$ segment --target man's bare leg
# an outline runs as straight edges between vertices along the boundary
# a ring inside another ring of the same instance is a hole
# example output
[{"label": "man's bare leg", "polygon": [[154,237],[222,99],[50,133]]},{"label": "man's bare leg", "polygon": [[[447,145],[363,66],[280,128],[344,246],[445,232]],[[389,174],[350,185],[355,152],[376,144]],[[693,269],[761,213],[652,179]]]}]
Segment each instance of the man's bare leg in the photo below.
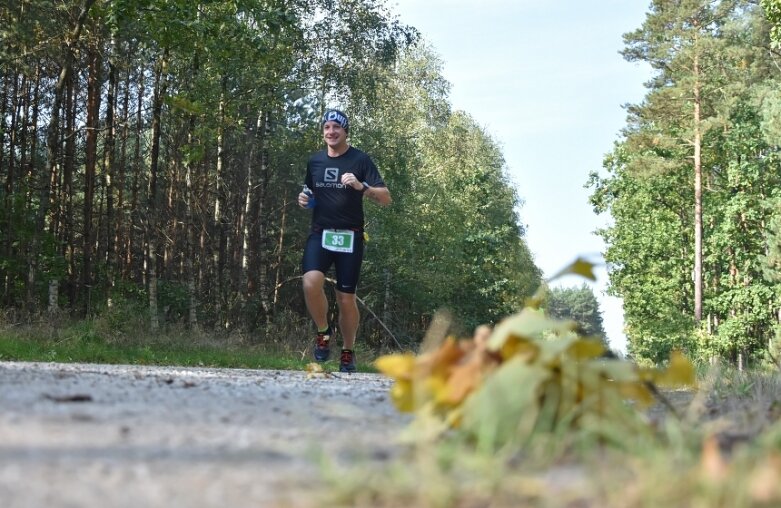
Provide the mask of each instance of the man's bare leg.
[{"label": "man's bare leg", "polygon": [[324,330],[328,327],[327,313],[328,309],[328,302],[324,290],[325,274],[317,270],[313,270],[305,273],[303,277],[303,283],[305,302],[309,313],[316,325],[319,331]]},{"label": "man's bare leg", "polygon": [[359,311],[357,305],[356,295],[351,293],[344,293],[336,290],[337,302],[339,310],[339,320],[340,332],[343,337],[343,349],[353,349],[355,341],[360,318]]}]

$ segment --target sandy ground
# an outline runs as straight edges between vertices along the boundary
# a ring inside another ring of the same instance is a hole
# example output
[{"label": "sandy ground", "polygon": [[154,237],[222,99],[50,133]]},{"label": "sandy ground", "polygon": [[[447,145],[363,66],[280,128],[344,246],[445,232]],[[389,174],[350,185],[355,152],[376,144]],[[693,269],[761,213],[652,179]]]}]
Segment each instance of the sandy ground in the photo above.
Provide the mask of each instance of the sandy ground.
[{"label": "sandy ground", "polygon": [[118,507],[272,507],[326,506],[333,468],[328,461],[345,464],[387,460],[398,448],[394,440],[409,419],[395,411],[387,396],[391,381],[381,376],[369,374],[338,374],[329,378],[310,378],[302,372],[73,364],[0,362],[0,508]]}]

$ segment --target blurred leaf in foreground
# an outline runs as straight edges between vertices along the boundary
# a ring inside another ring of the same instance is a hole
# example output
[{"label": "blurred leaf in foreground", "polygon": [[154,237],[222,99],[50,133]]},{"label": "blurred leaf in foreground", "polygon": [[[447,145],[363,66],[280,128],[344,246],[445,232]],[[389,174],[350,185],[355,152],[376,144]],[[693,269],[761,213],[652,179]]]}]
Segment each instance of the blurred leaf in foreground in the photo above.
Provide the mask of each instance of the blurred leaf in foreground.
[{"label": "blurred leaf in foreground", "polygon": [[[619,429],[630,435],[651,427],[639,411],[655,402],[659,387],[694,387],[695,371],[690,361],[679,351],[673,353],[665,369],[642,369],[628,361],[604,357],[605,349],[603,343],[577,335],[573,322],[549,318],[532,303],[518,313],[503,320],[491,332],[489,327],[478,327],[472,340],[459,340],[449,336],[437,347],[417,356],[408,353],[380,357],[375,364],[380,371],[396,380],[390,394],[399,411],[415,412],[426,437],[436,437],[452,427],[472,438],[482,450],[493,450],[509,443],[522,444],[541,433],[558,435],[572,429],[583,429],[608,439]],[[593,264],[579,259],[556,276],[567,273],[593,278]]]}]

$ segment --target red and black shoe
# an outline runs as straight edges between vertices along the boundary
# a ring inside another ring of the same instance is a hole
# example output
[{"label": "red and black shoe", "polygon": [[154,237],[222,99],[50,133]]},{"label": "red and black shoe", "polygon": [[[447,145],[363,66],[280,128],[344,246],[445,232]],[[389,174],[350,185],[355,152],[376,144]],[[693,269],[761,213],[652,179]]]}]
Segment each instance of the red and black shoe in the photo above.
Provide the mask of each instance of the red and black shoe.
[{"label": "red and black shoe", "polygon": [[340,364],[339,368],[340,372],[352,373],[356,371],[355,359],[355,355],[353,351],[348,349],[342,349],[340,357]]},{"label": "red and black shoe", "polygon": [[318,332],[316,338],[313,353],[314,359],[318,362],[324,362],[328,360],[330,356],[330,345],[331,331],[330,327],[324,332]]}]

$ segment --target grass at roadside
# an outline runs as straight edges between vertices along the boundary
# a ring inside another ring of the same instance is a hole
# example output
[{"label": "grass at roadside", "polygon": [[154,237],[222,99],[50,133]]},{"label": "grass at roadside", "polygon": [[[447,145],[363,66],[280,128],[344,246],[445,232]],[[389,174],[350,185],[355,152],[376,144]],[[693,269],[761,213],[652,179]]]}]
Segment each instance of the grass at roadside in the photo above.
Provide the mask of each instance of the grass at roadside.
[{"label": "grass at roadside", "polygon": [[[107,329],[105,323],[98,321],[74,321],[55,326],[48,323],[0,328],[0,361],[65,362],[122,364],[286,370],[302,370],[312,361],[307,343],[272,339],[249,338],[238,333],[218,335],[176,329],[154,335],[139,333],[135,334],[121,328]],[[358,370],[362,372],[377,372],[370,364],[374,357],[358,349],[357,354]],[[338,370],[338,351],[333,354],[337,359],[325,363],[325,369],[329,371]]]},{"label": "grass at roadside", "polygon": [[0,360],[26,361],[99,363],[219,367],[228,368],[289,369],[303,369],[308,361],[272,354],[255,347],[251,350],[233,351],[206,346],[191,346],[150,344],[141,346],[118,346],[102,343],[74,343],[14,337],[3,334],[0,337]]}]

